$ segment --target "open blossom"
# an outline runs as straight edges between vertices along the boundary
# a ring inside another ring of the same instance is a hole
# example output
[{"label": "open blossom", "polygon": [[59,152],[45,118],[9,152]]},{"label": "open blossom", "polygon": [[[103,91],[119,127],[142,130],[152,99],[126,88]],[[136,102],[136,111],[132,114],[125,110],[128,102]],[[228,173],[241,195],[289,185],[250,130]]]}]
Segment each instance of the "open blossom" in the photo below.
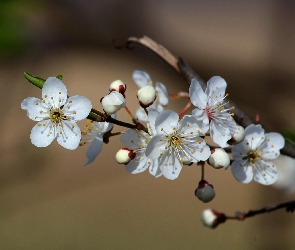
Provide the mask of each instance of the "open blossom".
[{"label": "open blossom", "polygon": [[113,124],[112,123],[104,122],[97,122],[89,120],[88,119],[85,129],[82,133],[84,137],[83,139],[83,143],[81,145],[88,143],[91,143],[86,153],[87,160],[84,166],[94,161],[101,151],[103,146],[103,134],[111,130],[113,126]]},{"label": "open blossom", "polygon": [[[153,109],[158,110],[156,111],[161,112],[165,109],[163,108],[168,105],[169,101],[169,97],[167,89],[165,85],[159,82],[156,82],[154,88],[155,86],[156,95],[157,97],[153,104],[147,108],[148,110]],[[132,77],[135,83],[141,88],[142,88],[149,85],[153,86],[153,83],[150,77],[146,72],[138,70],[134,70]],[[136,114],[137,118],[141,121],[146,121],[147,117],[147,116],[143,108],[139,108],[136,112]]]},{"label": "open blossom", "polygon": [[256,125],[250,124],[245,130],[246,135],[244,141],[232,147],[232,155],[234,159],[231,168],[232,173],[237,180],[243,183],[248,183],[254,178],[255,181],[264,185],[270,185],[274,183],[278,178],[276,166],[272,161],[280,155],[280,151],[284,146],[284,138],[280,134],[276,133],[264,133],[264,131],[260,125]]},{"label": "open blossom", "polygon": [[213,141],[222,147],[228,146],[227,141],[231,139],[236,129],[236,124],[233,118],[231,113],[228,113],[229,109],[225,109],[223,101],[225,97],[225,90],[227,85],[224,79],[218,76],[214,76],[208,81],[206,90],[204,92],[199,82],[195,79],[192,80],[189,91],[190,95],[190,99],[193,105],[197,107],[192,113],[197,119],[203,121],[203,129],[207,132],[210,128],[210,135]]},{"label": "open blossom", "polygon": [[124,149],[127,155],[132,155],[132,157],[129,157],[126,166],[127,171],[134,174],[140,173],[144,171],[148,168],[150,172],[153,176],[158,177],[162,175],[162,173],[159,167],[159,159],[151,159],[145,155],[147,145],[151,138],[155,132],[154,123],[158,113],[156,110],[150,110],[147,122],[149,134],[141,130],[128,129],[121,137],[121,141],[130,149]]},{"label": "open blossom", "polygon": [[42,96],[43,100],[33,97],[29,97],[22,101],[21,106],[22,109],[27,110],[28,117],[33,120],[38,122],[33,128],[30,135],[31,141],[36,147],[47,147],[56,137],[58,143],[65,148],[73,150],[77,148],[79,144],[81,136],[81,132],[76,122],[87,117],[92,107],[90,101],[86,97],[78,96],[67,97],[67,91],[66,87],[62,82],[62,81],[55,77],[49,77],[45,82],[42,89]]},{"label": "open blossom", "polygon": [[200,137],[202,124],[202,122],[197,120],[194,116],[184,116],[182,120],[179,121],[179,117],[177,113],[167,110],[160,113],[155,120],[155,127],[157,134],[152,137],[147,146],[146,151],[147,158],[156,159],[160,159],[159,165],[162,172],[165,177],[172,180],[178,177],[184,163],[187,162],[193,162],[204,161],[208,159],[210,155],[210,150],[203,139]]}]

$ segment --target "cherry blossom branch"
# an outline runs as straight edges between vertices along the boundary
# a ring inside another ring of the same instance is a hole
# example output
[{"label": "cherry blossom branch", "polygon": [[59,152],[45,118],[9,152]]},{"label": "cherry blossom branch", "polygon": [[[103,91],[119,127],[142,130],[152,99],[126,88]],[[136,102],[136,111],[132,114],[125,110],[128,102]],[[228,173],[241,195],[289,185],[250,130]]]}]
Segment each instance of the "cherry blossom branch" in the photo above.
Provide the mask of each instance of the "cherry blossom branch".
[{"label": "cherry blossom branch", "polygon": [[287,212],[294,212],[295,208],[295,200],[291,201],[282,203],[274,204],[269,205],[260,209],[254,210],[250,210],[247,212],[236,212],[234,216],[230,216],[226,215],[223,213],[217,212],[216,210],[210,209],[210,211],[214,217],[214,220],[206,215],[206,212],[208,215],[208,209],[203,212],[202,218],[204,225],[213,228],[217,227],[220,223],[224,223],[227,220],[234,220],[243,221],[247,218],[253,217],[253,216],[261,214],[268,213],[275,211],[279,209],[285,208]]},{"label": "cherry blossom branch", "polygon": [[[177,59],[174,55],[161,45],[157,43],[148,37],[144,36],[140,38],[132,37],[128,38],[125,44],[119,46],[114,44],[114,47],[118,49],[124,48],[129,49],[134,49],[136,44],[146,47],[157,55],[169,65],[178,73],[182,76],[187,83],[190,84],[193,78],[197,79],[201,85],[204,90],[207,85],[206,81],[192,69],[184,59],[180,57]],[[256,124],[255,120],[242,111],[235,103],[226,98],[224,101],[228,103],[224,106],[227,108],[232,107],[236,107],[232,111],[234,114],[235,121],[239,124],[245,128],[246,127],[251,124]],[[295,158],[295,145],[286,140],[285,141],[285,145],[281,152],[283,154]],[[263,126],[266,132],[270,131]]]}]

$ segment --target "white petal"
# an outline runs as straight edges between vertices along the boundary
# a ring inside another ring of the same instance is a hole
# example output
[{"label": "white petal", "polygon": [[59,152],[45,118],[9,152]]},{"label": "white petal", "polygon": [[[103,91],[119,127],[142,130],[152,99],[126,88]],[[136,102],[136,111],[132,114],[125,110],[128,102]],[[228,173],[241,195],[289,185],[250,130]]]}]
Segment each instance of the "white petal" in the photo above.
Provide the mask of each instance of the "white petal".
[{"label": "white petal", "polygon": [[193,79],[190,86],[189,90],[190,98],[191,101],[194,106],[200,109],[205,109],[207,104],[207,96],[204,92],[199,82],[195,79]]},{"label": "white petal", "polygon": [[[275,165],[271,162],[260,162],[256,164],[255,163],[254,180],[257,182],[264,185],[270,185],[276,182],[278,178],[277,170]],[[256,165],[260,164],[259,165],[259,166]]]},{"label": "white petal", "polygon": [[90,112],[92,107],[91,103],[89,99],[83,96],[80,96],[76,95],[76,96],[69,97],[63,108],[63,111],[65,115],[70,117],[72,121],[78,121],[84,119],[88,116]]},{"label": "white petal", "polygon": [[253,178],[253,168],[254,167],[250,166],[249,162],[246,162],[245,165],[241,166],[241,161],[234,161],[231,166],[231,171],[233,175],[238,181],[243,183],[245,184],[251,182],[251,181]]},{"label": "white petal", "polygon": [[158,159],[163,152],[167,151],[165,148],[168,144],[166,137],[162,134],[158,134],[153,137],[152,138],[149,142],[146,148],[146,156],[149,158],[154,159]]},{"label": "white petal", "polygon": [[196,117],[199,120],[203,122],[202,129],[201,128],[202,132],[202,133],[206,133],[209,129],[209,120],[207,115],[206,114],[205,110],[199,109],[197,108],[192,111],[192,115]]},{"label": "white petal", "polygon": [[155,124],[155,126],[158,133],[167,134],[165,135],[173,133],[178,127],[178,121],[179,117],[178,114],[173,111],[169,110],[164,110],[166,111],[161,112],[156,119]]},{"label": "white petal", "polygon": [[267,158],[273,159],[277,158],[280,154],[280,150],[284,147],[285,143],[285,141],[282,135],[278,133],[269,133],[265,134],[265,142],[267,143],[268,147],[265,151],[264,153],[264,157]]},{"label": "white petal", "polygon": [[121,142],[122,142],[129,148],[133,149],[133,150],[144,147],[145,149],[147,142],[146,143],[147,139],[148,141],[149,135],[143,131],[137,131],[133,129],[127,129],[124,133],[120,138]]},{"label": "white petal", "polygon": [[153,135],[156,134],[155,121],[157,117],[159,114],[159,112],[157,110],[153,109],[149,109],[148,112],[147,120],[146,120],[149,133],[151,134],[149,135]]},{"label": "white petal", "polygon": [[67,99],[67,91],[66,87],[62,82],[62,81],[55,77],[49,77],[45,82],[42,89],[42,98],[47,101],[45,102],[48,104],[52,107],[58,107],[63,106]]},{"label": "white petal", "polygon": [[197,141],[202,142],[200,144],[194,141],[191,141],[185,142],[189,144],[188,145],[185,150],[187,155],[192,158],[194,159],[189,161],[192,161],[190,162],[206,161],[209,157],[211,153],[209,146],[207,146],[205,142],[202,138],[198,137],[194,137],[194,140],[199,140]]},{"label": "white petal", "polygon": [[251,149],[256,149],[263,141],[264,135],[264,131],[259,123],[259,125],[250,124],[245,130],[245,141],[246,139],[249,143]]},{"label": "white petal", "polygon": [[247,156],[248,153],[250,149],[248,145],[247,146],[247,141],[243,140],[245,141],[242,141],[242,142],[232,146],[232,156],[234,159],[235,160],[241,160],[246,156]]},{"label": "white petal", "polygon": [[139,110],[138,108],[135,114],[135,115],[139,121],[145,122],[147,118],[147,116],[143,108],[139,108]]},{"label": "white petal", "polygon": [[220,122],[215,122],[213,119],[210,124],[210,136],[214,142],[220,146],[221,147],[227,147],[228,145],[227,141],[231,139],[232,136],[231,136],[229,128],[225,125]]},{"label": "white petal", "polygon": [[165,153],[160,161],[159,166],[160,164],[160,168],[164,176],[168,179],[172,180],[176,179],[179,175],[182,168],[182,164],[177,160],[177,156],[175,154],[174,150],[172,150],[171,155],[172,156],[168,156],[169,152],[168,151]]},{"label": "white petal", "polygon": [[88,163],[89,164],[95,160],[98,155],[101,151],[103,146],[103,140],[102,136],[96,136],[92,141],[86,153],[87,161],[84,165],[85,167]]},{"label": "white petal", "polygon": [[52,124],[50,120],[45,120],[47,121],[39,122],[32,128],[31,132],[30,137],[32,144],[33,144],[38,147],[46,147],[51,144],[54,139],[56,136],[56,131],[53,129]]},{"label": "white petal", "polygon": [[161,105],[163,106],[167,106],[169,102],[169,95],[167,89],[165,85],[159,82],[156,82],[156,89],[155,87],[157,94],[157,96]]},{"label": "white petal", "polygon": [[227,85],[224,79],[218,76],[214,76],[208,81],[206,90],[205,92],[207,96],[211,98],[208,98],[208,102],[210,105],[216,104],[216,102],[218,102],[222,101],[225,94],[225,90],[227,86]]},{"label": "white petal", "polygon": [[39,121],[43,120],[46,116],[49,116],[48,107],[47,105],[43,103],[40,99],[33,97],[28,97],[22,101],[21,106],[22,109],[27,110],[27,114],[29,118],[35,121]]},{"label": "white petal", "polygon": [[189,134],[199,135],[202,131],[203,122],[198,120],[197,119],[195,116],[189,115],[187,115],[183,117],[179,124],[179,132],[184,132],[184,135],[191,135]]},{"label": "white petal", "polygon": [[149,166],[149,170],[150,174],[157,178],[161,176],[162,176],[162,171],[160,169],[159,162],[158,158],[157,160],[151,160],[150,158],[150,162],[151,162]]},{"label": "white petal", "polygon": [[75,122],[65,121],[63,123],[63,127],[58,130],[60,131],[57,131],[57,142],[62,146],[67,149],[72,150],[76,149],[78,147],[81,137],[81,132],[79,128]]},{"label": "white petal", "polygon": [[131,173],[133,174],[137,174],[142,172],[146,170],[148,167],[147,161],[148,161],[147,157],[145,156],[144,152],[139,152],[135,155],[137,156],[126,165],[126,170]]},{"label": "white petal", "polygon": [[152,82],[150,76],[146,72],[138,70],[135,70],[133,73],[132,77],[134,82],[140,87],[140,88],[145,86],[148,85],[152,85]]}]

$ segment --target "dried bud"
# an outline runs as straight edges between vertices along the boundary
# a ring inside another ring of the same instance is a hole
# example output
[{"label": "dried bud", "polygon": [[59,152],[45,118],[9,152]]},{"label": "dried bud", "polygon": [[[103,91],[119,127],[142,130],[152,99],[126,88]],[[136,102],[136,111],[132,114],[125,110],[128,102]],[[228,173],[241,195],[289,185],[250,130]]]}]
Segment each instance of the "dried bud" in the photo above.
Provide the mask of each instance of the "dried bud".
[{"label": "dried bud", "polygon": [[199,183],[198,187],[195,191],[195,196],[200,200],[205,203],[210,202],[215,196],[215,190],[213,189],[213,185],[209,184],[207,181],[203,180],[202,179]]},{"label": "dried bud", "polygon": [[237,125],[235,133],[234,133],[232,138],[228,141],[229,144],[234,145],[239,143],[243,141],[245,137],[245,131],[243,127],[238,125]]},{"label": "dried bud", "polygon": [[204,226],[210,227],[211,228],[215,228],[221,223],[225,222],[226,220],[226,216],[222,213],[220,213],[212,209],[207,209],[203,211],[201,216],[201,220]]},{"label": "dried bud", "polygon": [[217,169],[222,168],[226,169],[229,167],[230,163],[230,158],[228,154],[224,149],[220,148],[216,148],[211,150],[211,154],[208,160],[208,164],[209,164],[213,167]]},{"label": "dried bud", "polygon": [[124,107],[125,107],[126,102],[124,96],[120,93],[116,91],[113,91],[101,99],[101,103],[103,108],[106,113],[110,114],[114,114],[119,110]]},{"label": "dried bud", "polygon": [[156,98],[156,92],[154,87],[150,85],[148,85],[139,89],[137,93],[137,97],[140,103],[141,107],[146,108],[153,104]]},{"label": "dried bud", "polygon": [[117,80],[111,83],[109,88],[110,92],[115,91],[119,92],[120,93],[124,96],[124,94],[126,90],[126,86],[121,80]]},{"label": "dried bud", "polygon": [[129,163],[131,160],[135,158],[136,154],[133,150],[129,150],[128,148],[123,148],[121,149],[117,152],[115,157],[117,162],[117,163],[121,164],[125,164],[125,165]]}]

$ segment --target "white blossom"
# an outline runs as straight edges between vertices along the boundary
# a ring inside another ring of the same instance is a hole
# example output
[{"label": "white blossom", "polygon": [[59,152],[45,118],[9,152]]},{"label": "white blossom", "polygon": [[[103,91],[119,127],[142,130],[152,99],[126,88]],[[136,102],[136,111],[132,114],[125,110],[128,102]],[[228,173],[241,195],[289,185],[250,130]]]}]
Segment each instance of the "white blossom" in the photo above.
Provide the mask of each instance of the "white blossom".
[{"label": "white blossom", "polygon": [[203,127],[206,133],[210,128],[210,135],[214,142],[218,144],[220,147],[224,147],[228,146],[227,141],[231,139],[236,129],[236,124],[233,118],[232,119],[232,114],[228,112],[231,109],[225,109],[223,101],[225,97],[225,90],[227,85],[224,79],[218,76],[214,76],[208,81],[206,90],[204,92],[199,82],[195,79],[192,80],[189,91],[190,95],[190,99],[193,105],[197,107],[192,113],[198,120],[202,120],[204,122]]},{"label": "white blossom", "polygon": [[101,152],[103,145],[103,134],[107,132],[112,129],[113,125],[112,123],[104,122],[99,122],[88,120],[84,130],[82,133],[83,135],[83,139],[80,145],[83,145],[87,143],[91,143],[86,153],[87,160],[84,166],[93,162],[99,154]]},{"label": "white blossom", "polygon": [[148,117],[147,124],[149,134],[141,130],[128,129],[121,137],[121,140],[128,148],[131,151],[135,154],[135,158],[130,157],[130,161],[126,164],[126,168],[129,173],[136,174],[145,171],[148,167],[150,172],[153,176],[158,177],[162,175],[162,173],[159,167],[159,159],[152,159],[146,156],[145,151],[146,153],[146,148],[148,143],[154,134],[155,132],[154,123],[158,113],[156,110],[150,110]]},{"label": "white blossom", "polygon": [[86,97],[78,96],[67,97],[67,91],[66,87],[62,82],[62,81],[55,77],[49,77],[45,82],[42,89],[42,96],[43,100],[33,97],[29,97],[22,101],[21,106],[22,109],[27,110],[28,117],[33,120],[38,122],[32,129],[30,136],[32,144],[38,147],[47,147],[56,137],[58,143],[65,148],[73,150],[77,148],[79,144],[81,136],[81,132],[76,122],[87,117],[92,107],[90,101]]},{"label": "white blossom", "polygon": [[203,139],[200,137],[202,122],[197,120],[194,116],[184,116],[184,118],[180,120],[178,114],[169,110],[167,110],[160,113],[155,120],[155,127],[157,134],[151,138],[146,149],[146,156],[152,159],[160,159],[159,165],[162,172],[165,177],[172,180],[178,177],[184,162],[195,162],[207,160],[210,155],[210,150]]},{"label": "white blossom", "polygon": [[255,181],[264,185],[270,185],[274,183],[278,178],[277,170],[276,165],[271,161],[280,155],[280,151],[284,146],[285,140],[280,134],[276,133],[264,133],[264,131],[260,125],[256,125],[250,124],[245,130],[245,137],[244,141],[236,145],[232,145],[232,154],[234,161],[231,166],[231,170],[235,178],[239,181],[243,183],[248,183],[254,178]]},{"label": "white blossom", "polygon": [[[162,112],[164,109],[164,107],[168,105],[169,101],[169,97],[167,89],[165,85],[159,82],[155,82],[155,86],[154,85],[150,77],[146,72],[138,70],[134,70],[132,77],[135,83],[141,88],[146,86],[154,86],[156,93],[156,99],[152,104],[152,105],[147,108],[147,110],[154,109],[158,111],[158,112]],[[147,116],[143,108],[140,107],[136,112],[136,116],[140,121],[144,121],[145,122],[147,118]]]}]

